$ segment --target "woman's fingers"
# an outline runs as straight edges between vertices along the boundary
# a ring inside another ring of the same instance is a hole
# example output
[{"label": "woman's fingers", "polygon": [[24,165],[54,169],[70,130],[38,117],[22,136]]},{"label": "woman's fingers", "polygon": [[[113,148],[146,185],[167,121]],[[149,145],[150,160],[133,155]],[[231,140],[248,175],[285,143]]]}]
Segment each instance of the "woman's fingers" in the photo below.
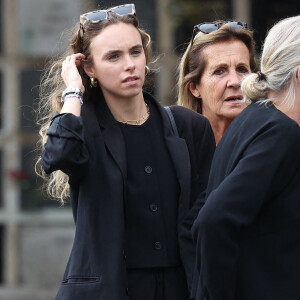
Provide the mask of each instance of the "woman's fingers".
[{"label": "woman's fingers", "polygon": [[82,79],[78,71],[77,67],[81,65],[81,60],[85,58],[84,54],[79,53],[77,53],[66,57],[64,61],[62,63],[62,70],[61,75],[67,87],[78,87],[82,89],[83,91],[84,87],[82,81]]},{"label": "woman's fingers", "polygon": [[66,57],[64,61],[63,60],[63,65],[66,65],[66,63],[70,63],[71,65],[73,64],[77,65],[77,64],[81,65],[80,64],[83,59],[85,59],[85,56],[84,55],[80,53],[77,53]]}]

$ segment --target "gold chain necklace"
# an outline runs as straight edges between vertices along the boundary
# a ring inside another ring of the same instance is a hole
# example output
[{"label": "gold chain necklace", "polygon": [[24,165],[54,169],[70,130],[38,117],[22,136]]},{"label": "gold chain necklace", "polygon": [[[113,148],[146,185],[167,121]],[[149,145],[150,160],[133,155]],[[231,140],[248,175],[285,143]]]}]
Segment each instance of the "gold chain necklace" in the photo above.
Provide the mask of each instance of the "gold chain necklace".
[{"label": "gold chain necklace", "polygon": [[134,123],[131,125],[140,125],[142,122],[147,120],[150,114],[150,110],[148,105],[145,101],[146,110],[145,114],[142,115],[139,119],[135,120],[132,120],[120,121],[125,124]]}]

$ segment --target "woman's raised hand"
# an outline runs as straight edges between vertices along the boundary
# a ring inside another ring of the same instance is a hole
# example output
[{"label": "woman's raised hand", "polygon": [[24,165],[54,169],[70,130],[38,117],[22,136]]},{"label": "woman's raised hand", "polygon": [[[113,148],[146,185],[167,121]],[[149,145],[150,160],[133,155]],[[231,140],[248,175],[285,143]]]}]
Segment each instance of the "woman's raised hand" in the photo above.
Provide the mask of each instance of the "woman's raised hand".
[{"label": "woman's raised hand", "polygon": [[61,75],[65,83],[66,87],[72,87],[77,88],[77,87],[81,89],[84,94],[84,89],[85,89],[83,84],[82,79],[78,71],[77,67],[81,65],[81,61],[86,58],[85,57],[82,53],[77,53],[70,56],[67,56],[65,60],[62,63],[62,68]]}]

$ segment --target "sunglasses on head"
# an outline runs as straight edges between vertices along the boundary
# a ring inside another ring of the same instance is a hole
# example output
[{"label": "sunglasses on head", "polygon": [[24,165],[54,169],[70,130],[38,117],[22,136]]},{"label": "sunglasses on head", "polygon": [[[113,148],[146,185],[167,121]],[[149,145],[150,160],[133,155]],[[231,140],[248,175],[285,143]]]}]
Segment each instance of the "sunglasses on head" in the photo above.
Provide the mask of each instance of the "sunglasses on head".
[{"label": "sunglasses on head", "polygon": [[197,25],[194,26],[193,31],[191,42],[192,45],[194,40],[194,39],[197,33],[200,32],[205,33],[203,34],[208,34],[219,29],[224,25],[225,25],[237,30],[246,29],[247,29],[247,23],[242,22],[238,21],[219,21],[215,22],[211,22],[201,23]]},{"label": "sunglasses on head", "polygon": [[135,5],[133,4],[124,4],[126,5],[121,5],[105,10],[99,10],[90,12],[80,15],[80,36],[82,39],[84,32],[84,30],[83,26],[87,23],[92,23],[96,24],[108,18],[108,13],[111,12],[121,16],[130,15],[136,15]]}]

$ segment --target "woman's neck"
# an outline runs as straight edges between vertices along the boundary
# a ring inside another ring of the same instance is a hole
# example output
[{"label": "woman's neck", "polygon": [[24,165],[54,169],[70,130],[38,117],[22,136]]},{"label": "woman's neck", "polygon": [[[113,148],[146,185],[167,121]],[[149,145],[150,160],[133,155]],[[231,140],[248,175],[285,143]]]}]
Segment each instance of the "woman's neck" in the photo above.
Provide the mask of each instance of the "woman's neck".
[{"label": "woman's neck", "polygon": [[285,114],[290,118],[297,122],[300,127],[300,103],[298,103],[292,108],[287,108],[284,106],[276,105],[275,103],[276,108],[283,112]]},{"label": "woman's neck", "polygon": [[119,98],[105,97],[108,106],[115,119],[120,122],[131,124],[138,125],[142,124],[147,119],[147,115],[149,112],[142,93],[141,93],[133,97],[123,98]]},{"label": "woman's neck", "polygon": [[[273,103],[277,109],[284,113],[285,114],[290,118],[297,122],[300,127],[300,98],[297,92],[296,94],[295,101],[293,107],[289,107],[289,106],[287,103],[278,101],[274,101]],[[273,92],[273,91],[268,93],[268,97],[271,99],[284,99],[286,95],[284,94],[286,93]]]},{"label": "woman's neck", "polygon": [[231,124],[232,120],[230,119],[214,120],[210,120],[209,118],[209,121],[211,125],[215,138],[216,145],[218,145],[218,144],[225,132],[229,125]]}]

